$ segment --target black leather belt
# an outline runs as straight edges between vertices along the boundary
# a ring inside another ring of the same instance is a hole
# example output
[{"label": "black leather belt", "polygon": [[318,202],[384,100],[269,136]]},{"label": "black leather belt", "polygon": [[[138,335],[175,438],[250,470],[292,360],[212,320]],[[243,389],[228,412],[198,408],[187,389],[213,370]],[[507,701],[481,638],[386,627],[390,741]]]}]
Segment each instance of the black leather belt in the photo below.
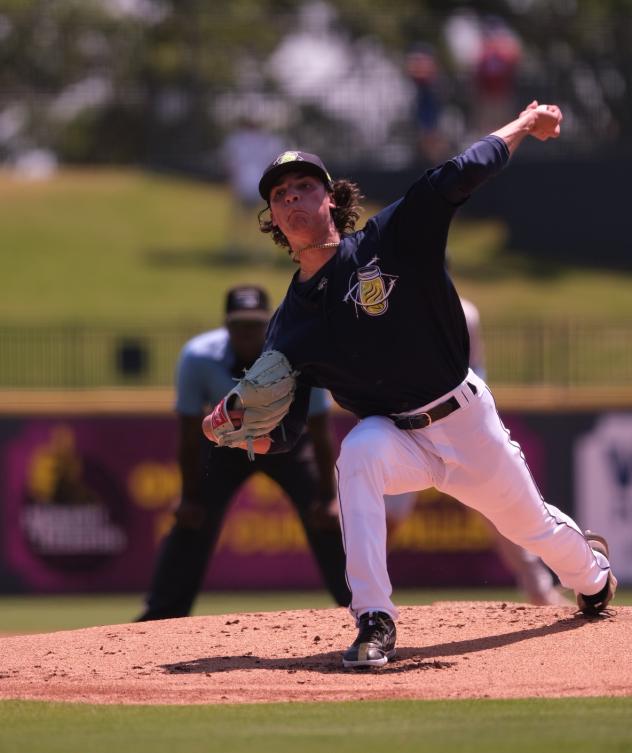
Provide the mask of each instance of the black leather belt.
[{"label": "black leather belt", "polygon": [[[397,428],[404,430],[412,430],[424,428],[441,419],[449,415],[460,407],[458,402],[455,397],[450,397],[449,399],[433,407],[426,412],[424,412],[404,417],[394,417],[393,420]],[[466,383],[474,395],[477,394],[476,386],[470,383]]]}]

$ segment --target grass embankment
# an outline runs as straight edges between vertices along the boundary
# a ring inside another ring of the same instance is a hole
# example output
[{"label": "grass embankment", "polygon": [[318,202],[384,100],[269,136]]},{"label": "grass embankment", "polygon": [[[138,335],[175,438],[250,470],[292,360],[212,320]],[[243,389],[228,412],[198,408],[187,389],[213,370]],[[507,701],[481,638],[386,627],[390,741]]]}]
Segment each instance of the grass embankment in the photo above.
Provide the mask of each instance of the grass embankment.
[{"label": "grass embankment", "polygon": [[[213,325],[221,321],[225,287],[240,282],[257,282],[268,287],[278,300],[289,276],[286,269],[278,267],[289,264],[256,229],[256,214],[249,214],[247,220],[232,208],[229,193],[221,188],[180,179],[156,176],[133,171],[67,171],[47,182],[25,184],[0,175],[0,202],[3,208],[3,220],[0,224],[0,272],[5,283],[0,312],[4,322],[17,324],[170,322],[191,319]],[[239,254],[249,250],[247,264]]]},{"label": "grass embankment", "polygon": [[[275,249],[269,237],[260,235],[255,212],[236,211],[228,191],[219,186],[128,170],[61,171],[54,179],[44,182],[19,182],[6,173],[0,173],[0,203],[3,212],[0,227],[0,274],[4,282],[0,313],[5,324],[106,323],[167,323],[176,320],[201,322],[213,327],[221,322],[224,290],[238,282],[257,282],[268,287],[275,303],[282,297],[293,268],[283,251]],[[479,304],[484,321],[566,321],[569,317],[593,321],[632,319],[632,276],[621,272],[588,270],[535,261],[507,250],[501,222],[463,222],[455,221],[449,242],[453,268],[461,293]],[[371,206],[365,217],[378,207]]]}]

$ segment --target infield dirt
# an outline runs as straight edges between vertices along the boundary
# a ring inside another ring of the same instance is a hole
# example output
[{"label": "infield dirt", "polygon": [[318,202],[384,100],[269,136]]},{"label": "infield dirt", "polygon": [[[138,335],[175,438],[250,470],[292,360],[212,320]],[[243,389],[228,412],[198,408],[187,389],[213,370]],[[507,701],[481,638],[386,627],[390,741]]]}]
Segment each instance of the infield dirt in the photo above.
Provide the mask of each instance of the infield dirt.
[{"label": "infield dirt", "polygon": [[356,630],[349,612],[340,608],[198,617],[40,634],[2,637],[3,661],[0,670],[0,698],[106,703],[188,704],[296,701],[326,701],[399,698],[420,699],[538,697],[632,695],[632,666],[628,647],[632,644],[632,607],[614,608],[608,617],[588,619],[576,615],[573,607],[538,607],[509,603],[477,602],[442,602],[428,606],[402,607],[398,627],[398,658],[379,670],[343,670],[340,654],[355,638]]}]

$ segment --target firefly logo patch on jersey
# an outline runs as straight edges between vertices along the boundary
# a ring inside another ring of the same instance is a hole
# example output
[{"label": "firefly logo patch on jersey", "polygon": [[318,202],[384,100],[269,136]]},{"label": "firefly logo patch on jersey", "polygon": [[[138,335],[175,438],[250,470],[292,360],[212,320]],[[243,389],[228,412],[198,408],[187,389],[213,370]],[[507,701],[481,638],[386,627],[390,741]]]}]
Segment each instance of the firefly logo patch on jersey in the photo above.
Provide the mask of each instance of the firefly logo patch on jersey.
[{"label": "firefly logo patch on jersey", "polygon": [[398,276],[384,274],[376,262],[380,259],[376,256],[365,266],[357,269],[350,277],[348,291],[343,300],[346,303],[350,301],[354,303],[356,315],[358,317],[358,308],[362,309],[368,316],[379,316],[384,314],[388,308],[388,299],[392,292],[397,280]]}]

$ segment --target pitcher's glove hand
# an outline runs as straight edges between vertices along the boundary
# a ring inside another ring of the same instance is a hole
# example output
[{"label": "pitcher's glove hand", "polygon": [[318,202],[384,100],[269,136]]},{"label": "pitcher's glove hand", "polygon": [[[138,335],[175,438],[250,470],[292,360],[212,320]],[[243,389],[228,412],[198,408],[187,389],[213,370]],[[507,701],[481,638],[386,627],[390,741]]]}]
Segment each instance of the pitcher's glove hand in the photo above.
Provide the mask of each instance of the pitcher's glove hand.
[{"label": "pitcher's glove hand", "polygon": [[255,452],[267,451],[270,444],[269,434],[279,425],[288,412],[294,398],[297,372],[293,370],[285,355],[279,351],[273,350],[264,352],[244,375],[234,388],[220,401],[211,414],[204,419],[203,428],[205,435],[220,446],[238,447],[247,448],[249,458],[253,461]]}]

